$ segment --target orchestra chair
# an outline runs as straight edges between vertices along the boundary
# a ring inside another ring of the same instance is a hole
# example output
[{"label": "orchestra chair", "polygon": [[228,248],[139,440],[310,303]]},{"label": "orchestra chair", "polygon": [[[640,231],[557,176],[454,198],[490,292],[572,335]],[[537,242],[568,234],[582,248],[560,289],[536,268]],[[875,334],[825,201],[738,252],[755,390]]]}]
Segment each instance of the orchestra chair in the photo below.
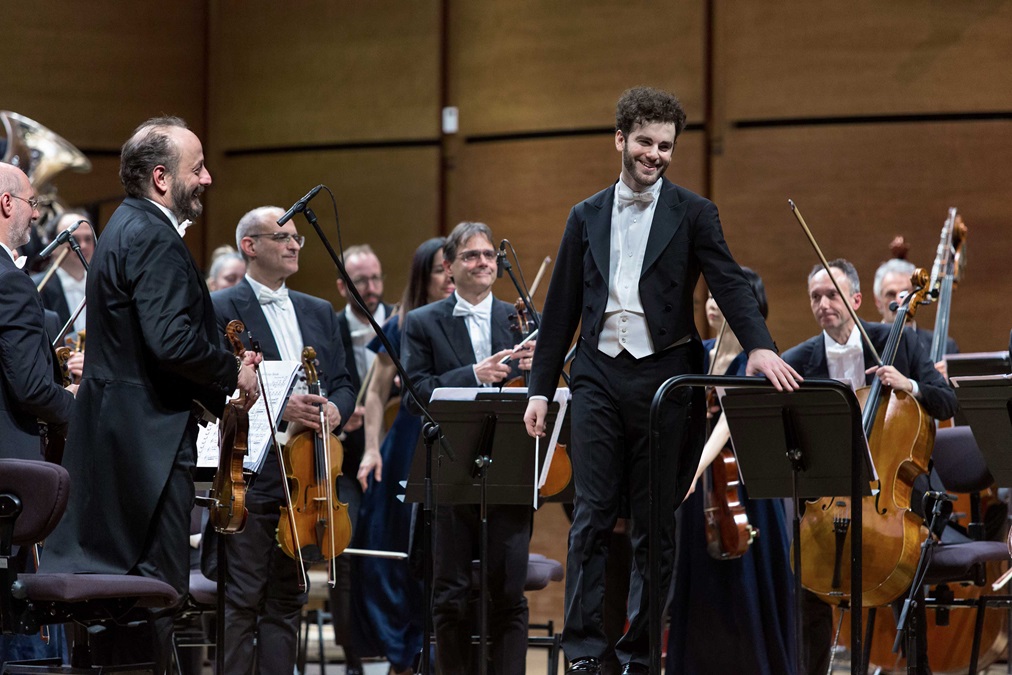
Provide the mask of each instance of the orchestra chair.
[{"label": "orchestra chair", "polygon": [[91,667],[86,626],[110,622],[123,623],[147,617],[147,608],[171,608],[179,602],[179,595],[171,585],[156,579],[129,575],[55,573],[19,574],[12,553],[13,546],[28,546],[44,540],[54,529],[65,511],[71,486],[69,475],[62,466],[40,461],[0,459],[0,627],[4,633],[34,634],[45,624],[74,623],[75,642],[69,665],[6,663],[3,672],[12,674],[33,673],[70,673],[153,672],[153,663],[139,666]]},{"label": "orchestra chair", "polygon": [[[986,566],[988,562],[1006,562],[1010,560],[1009,548],[1005,541],[983,541],[984,526],[978,522],[970,524],[968,537],[943,536],[940,541],[929,536],[929,543],[922,547],[919,566],[926,565],[924,584],[931,586],[953,583],[972,583],[980,587],[987,583]],[[957,426],[938,429],[932,454],[933,467],[947,492],[974,494],[988,489],[994,482],[969,426]],[[961,602],[952,600],[936,590],[935,597],[923,600],[925,607],[945,608],[968,605],[976,608],[976,619],[969,672],[976,672],[986,608],[989,604],[993,606],[1007,606],[1012,598],[1006,595],[988,595],[983,593],[975,600]],[[925,525],[930,527],[931,514],[925,511]],[[979,514],[974,514],[975,519],[979,520]]]},{"label": "orchestra chair", "polygon": [[[199,674],[202,669],[203,653],[197,658],[185,661],[181,650],[201,649],[215,647],[215,642],[212,637],[217,608],[217,583],[205,576],[201,570],[201,547],[207,511],[205,507],[198,501],[191,511],[190,529],[191,541],[191,567],[189,577],[189,591],[175,618],[171,640],[173,672],[184,675],[194,672]],[[193,545],[194,537],[200,538],[197,545]],[[187,667],[183,663],[191,663],[192,667]]]},{"label": "orchestra chair", "polygon": [[[553,582],[561,582],[564,576],[563,565],[558,561],[536,553],[530,553],[524,590],[528,592],[540,591],[546,588]],[[547,650],[547,673],[555,675],[558,671],[561,648],[561,633],[557,633],[554,628],[554,622],[550,620],[544,624],[529,624],[528,630],[545,631],[545,635],[528,635],[528,647],[543,649]],[[472,569],[472,589],[474,593],[473,602],[477,616],[478,595],[480,591],[480,561],[474,559]],[[477,645],[481,639],[478,635],[473,635],[472,643]]]}]

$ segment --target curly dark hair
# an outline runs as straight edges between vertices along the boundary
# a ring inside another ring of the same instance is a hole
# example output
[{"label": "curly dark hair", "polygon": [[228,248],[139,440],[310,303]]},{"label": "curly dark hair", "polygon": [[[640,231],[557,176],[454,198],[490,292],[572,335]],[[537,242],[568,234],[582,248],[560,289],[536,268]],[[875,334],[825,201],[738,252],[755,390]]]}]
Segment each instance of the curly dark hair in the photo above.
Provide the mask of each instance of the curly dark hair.
[{"label": "curly dark hair", "polygon": [[187,124],[183,119],[173,116],[162,116],[147,120],[138,127],[121,149],[120,179],[127,194],[135,198],[146,198],[152,172],[156,166],[163,165],[170,174],[174,174],[178,168],[180,155],[178,145],[167,135],[167,130],[172,127],[187,129]]},{"label": "curly dark hair", "polygon": [[676,139],[686,126],[686,116],[679,100],[670,93],[650,87],[635,87],[624,92],[618,101],[616,108],[616,130],[620,131],[624,136],[628,136],[634,126],[658,122],[675,124]]}]

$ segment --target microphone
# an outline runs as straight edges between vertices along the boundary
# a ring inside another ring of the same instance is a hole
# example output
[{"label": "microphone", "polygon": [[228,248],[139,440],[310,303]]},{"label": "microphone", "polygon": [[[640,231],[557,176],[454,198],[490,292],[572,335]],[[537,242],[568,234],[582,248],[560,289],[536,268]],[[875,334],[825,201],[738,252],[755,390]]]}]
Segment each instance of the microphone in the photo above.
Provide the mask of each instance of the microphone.
[{"label": "microphone", "polygon": [[71,236],[79,227],[83,223],[88,222],[85,220],[79,220],[65,230],[58,234],[56,238],[39,253],[39,257],[44,258],[52,254],[55,249],[68,242]]},{"label": "microphone", "polygon": [[497,256],[497,278],[502,278],[506,263],[506,248],[507,240],[504,239],[500,242],[499,249]]},{"label": "microphone", "polygon": [[322,183],[311,189],[308,193],[289,208],[277,222],[279,228],[289,221],[292,217],[298,213],[304,212],[309,201],[314,198],[323,187]]}]

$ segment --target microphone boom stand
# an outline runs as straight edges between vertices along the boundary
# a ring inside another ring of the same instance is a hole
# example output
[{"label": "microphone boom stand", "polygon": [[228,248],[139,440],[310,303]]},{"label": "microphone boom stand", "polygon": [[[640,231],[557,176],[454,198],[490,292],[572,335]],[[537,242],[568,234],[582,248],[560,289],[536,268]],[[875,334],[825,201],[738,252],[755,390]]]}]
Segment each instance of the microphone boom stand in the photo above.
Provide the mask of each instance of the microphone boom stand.
[{"label": "microphone boom stand", "polygon": [[[432,541],[433,503],[432,472],[433,459],[432,449],[436,441],[443,438],[437,421],[433,419],[427,408],[427,401],[422,400],[404,368],[397,352],[371,314],[342,262],[322,230],[312,209],[306,204],[302,212],[317,234],[335,265],[348,290],[369,321],[394,364],[401,378],[402,385],[422,411],[425,421],[422,432],[426,448],[426,460],[423,511],[423,558],[424,570],[423,593],[426,606],[419,674],[432,675],[430,644],[433,632],[432,605],[433,567],[432,563],[433,549]],[[452,451],[447,445],[440,443],[442,449],[450,459],[454,459]]]}]

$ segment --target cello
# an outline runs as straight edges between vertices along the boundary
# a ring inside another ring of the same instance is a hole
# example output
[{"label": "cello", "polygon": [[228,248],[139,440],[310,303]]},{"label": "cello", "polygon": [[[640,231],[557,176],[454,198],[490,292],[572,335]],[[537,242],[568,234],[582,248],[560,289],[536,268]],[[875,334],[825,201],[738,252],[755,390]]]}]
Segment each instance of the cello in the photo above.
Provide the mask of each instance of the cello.
[{"label": "cello", "polygon": [[[219,462],[210,493],[209,521],[217,532],[228,534],[240,532],[244,529],[248,514],[245,504],[246,487],[243,471],[243,462],[248,450],[249,423],[246,394],[241,394],[227,403],[219,425]],[[225,336],[237,357],[241,358],[246,351],[238,335],[246,328],[241,321],[233,320],[226,327]]]},{"label": "cello", "polygon": [[[342,475],[343,447],[339,439],[331,431],[324,406],[320,407],[321,431],[305,430],[291,437],[285,445],[282,456],[286,476],[292,487],[288,506],[282,507],[277,536],[279,544],[286,555],[303,563],[328,562],[329,581],[333,586],[335,575],[334,560],[350,544],[352,529],[347,503],[342,503],[339,498],[337,478]],[[310,394],[323,395],[316,367],[316,353],[314,348],[307,346],[302,351],[302,361]]]}]

